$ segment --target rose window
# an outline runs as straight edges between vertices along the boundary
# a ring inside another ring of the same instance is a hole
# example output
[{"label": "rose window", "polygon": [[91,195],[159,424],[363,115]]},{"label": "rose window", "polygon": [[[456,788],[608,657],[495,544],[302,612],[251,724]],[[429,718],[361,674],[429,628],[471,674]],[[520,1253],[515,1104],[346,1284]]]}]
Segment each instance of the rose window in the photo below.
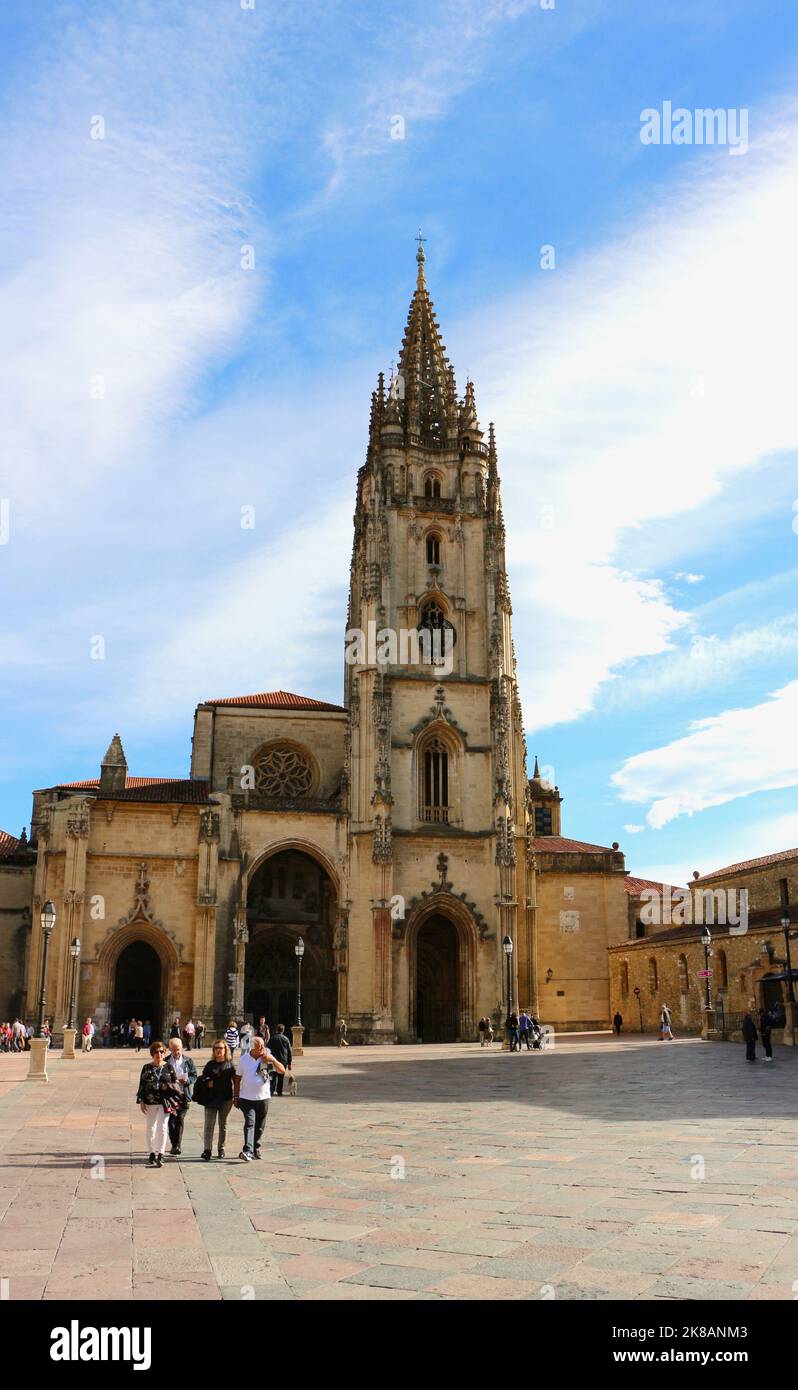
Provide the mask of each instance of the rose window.
[{"label": "rose window", "polygon": [[266,750],[257,757],[255,763],[255,781],[256,791],[266,798],[287,800],[300,799],[309,795],[313,785],[313,770],[307,757],[298,749],[285,745],[279,745]]}]

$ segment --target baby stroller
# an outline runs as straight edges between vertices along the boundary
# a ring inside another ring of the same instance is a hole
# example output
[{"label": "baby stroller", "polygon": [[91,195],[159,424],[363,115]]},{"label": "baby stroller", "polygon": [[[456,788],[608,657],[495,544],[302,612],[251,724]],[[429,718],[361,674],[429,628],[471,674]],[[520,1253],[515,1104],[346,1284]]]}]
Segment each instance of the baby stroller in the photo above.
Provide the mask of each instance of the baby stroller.
[{"label": "baby stroller", "polygon": [[548,1029],[544,1029],[537,1017],[532,1016],[531,1021],[531,1036],[532,1048],[535,1050],[544,1050],[548,1047],[549,1043],[550,1034]]}]

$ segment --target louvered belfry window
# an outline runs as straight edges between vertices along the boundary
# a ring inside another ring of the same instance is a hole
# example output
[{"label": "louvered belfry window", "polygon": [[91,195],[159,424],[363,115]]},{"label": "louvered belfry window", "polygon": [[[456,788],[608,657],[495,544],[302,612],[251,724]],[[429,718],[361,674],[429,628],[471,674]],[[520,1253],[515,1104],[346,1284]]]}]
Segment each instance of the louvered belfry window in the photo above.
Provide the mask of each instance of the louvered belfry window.
[{"label": "louvered belfry window", "polygon": [[430,741],[424,749],[422,758],[421,819],[430,822],[449,822],[449,781],[448,752],[442,741],[436,738]]}]

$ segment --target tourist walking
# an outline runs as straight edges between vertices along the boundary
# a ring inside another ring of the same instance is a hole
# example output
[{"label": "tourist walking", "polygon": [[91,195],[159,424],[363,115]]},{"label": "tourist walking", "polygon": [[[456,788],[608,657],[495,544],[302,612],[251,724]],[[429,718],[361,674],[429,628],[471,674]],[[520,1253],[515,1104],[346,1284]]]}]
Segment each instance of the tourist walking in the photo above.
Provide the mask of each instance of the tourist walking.
[{"label": "tourist walking", "polygon": [[620,1036],[622,1028],[623,1022],[622,1016],[620,1012],[616,1012],[613,1018],[613,1028],[616,1035]]},{"label": "tourist walking", "polygon": [[478,1030],[480,1037],[480,1047],[485,1047],[485,1037],[486,1021],[484,1016],[481,1016],[478,1025]]},{"label": "tourist walking", "polygon": [[238,1062],[234,1079],[234,1105],[242,1111],[244,1122],[244,1142],[239,1157],[246,1162],[261,1159],[261,1140],[267,1117],[270,1089],[267,1067],[270,1062],[278,1073],[284,1073],[285,1068],[266,1048],[262,1039],[255,1037],[249,1052],[241,1055]]},{"label": "tourist walking", "polygon": [[204,1147],[200,1158],[208,1162],[211,1158],[215,1129],[218,1123],[217,1150],[220,1159],[225,1157],[226,1126],[229,1114],[233,1104],[235,1070],[228,1045],[224,1039],[214,1041],[211,1060],[205,1064],[200,1081],[202,1085],[202,1103],[205,1108],[203,1138]]},{"label": "tourist walking", "polygon": [[92,1029],[92,1022],[90,1018],[86,1018],[82,1030],[82,1042],[81,1046],[83,1052],[88,1053],[91,1051],[93,1034]]},{"label": "tourist walking", "polygon": [[168,1118],[170,1109],[175,1107],[179,1098],[177,1091],[177,1079],[163,1043],[155,1040],[149,1047],[151,1062],[144,1065],[141,1071],[136,1099],[145,1118],[146,1130],[146,1145],[149,1165],[161,1167],[166,1144]]},{"label": "tourist walking", "polygon": [[284,1066],[284,1071],[279,1074],[275,1068],[270,1077],[272,1095],[282,1096],[286,1072],[290,1071],[292,1067],[292,1048],[283,1024],[277,1024],[275,1035],[271,1040],[270,1053]]},{"label": "tourist walking", "polygon": [[674,1040],[671,1025],[671,1016],[670,1011],[667,1005],[663,1004],[661,1011],[660,1028],[660,1040]]},{"label": "tourist walking", "polygon": [[519,1018],[519,1050],[525,1041],[528,1050],[531,1050],[531,1037],[532,1019],[525,1010],[522,1011]]},{"label": "tourist walking", "polygon": [[169,1060],[176,1077],[179,1090],[178,1103],[169,1117],[168,1127],[172,1155],[180,1156],[182,1149],[182,1137],[186,1114],[192,1098],[193,1088],[197,1078],[195,1065],[191,1057],[183,1053],[182,1041],[178,1038],[172,1038],[169,1043],[170,1056]]},{"label": "tourist walking", "polygon": [[336,1027],[336,1032],[337,1044],[339,1048],[349,1046],[347,1038],[347,1025],[345,1020],[342,1016],[338,1021]]},{"label": "tourist walking", "polygon": [[759,1010],[759,1032],[765,1053],[765,1061],[773,1062],[772,1035],[772,1022],[770,1014],[763,1009]]},{"label": "tourist walking", "polygon": [[519,1026],[519,1020],[517,1015],[514,1011],[509,1014],[507,1022],[509,1048],[510,1052],[520,1051]]},{"label": "tourist walking", "polygon": [[179,1015],[173,1019],[170,1031],[170,1041],[174,1038],[181,1039],[181,1028]]},{"label": "tourist walking", "polygon": [[195,1026],[193,1021],[190,1017],[184,1028],[184,1041],[187,1051],[191,1052],[195,1036]]},{"label": "tourist walking", "polygon": [[20,1052],[24,1050],[25,1027],[22,1021],[17,1016],[12,1025],[12,1044],[14,1052]]},{"label": "tourist walking", "polygon": [[142,1021],[136,1020],[134,1023],[134,1029],[133,1029],[136,1054],[138,1055],[144,1042],[144,1029]]},{"label": "tourist walking", "polygon": [[757,1030],[753,1019],[749,1013],[746,1013],[743,1020],[741,1029],[742,1037],[746,1047],[746,1060],[750,1062],[756,1062],[756,1052]]},{"label": "tourist walking", "polygon": [[107,1048],[110,1046],[111,1028],[109,1022],[106,1020],[101,1031],[102,1045],[103,1048]]},{"label": "tourist walking", "polygon": [[203,1045],[203,1041],[205,1030],[205,1025],[201,1020],[197,1020],[195,1026],[195,1041],[197,1049],[201,1049]]},{"label": "tourist walking", "polygon": [[145,1020],[143,1024],[143,1037],[145,1046],[148,1047],[152,1039],[152,1028],[150,1020]]},{"label": "tourist walking", "polygon": [[242,1054],[249,1053],[255,1034],[252,1026],[249,1022],[244,1021],[241,1026],[239,1034],[239,1042]]},{"label": "tourist walking", "polygon": [[262,1038],[264,1042],[268,1042],[270,1034],[268,1026],[265,1017],[261,1016],[258,1021],[256,1031],[256,1035]]}]

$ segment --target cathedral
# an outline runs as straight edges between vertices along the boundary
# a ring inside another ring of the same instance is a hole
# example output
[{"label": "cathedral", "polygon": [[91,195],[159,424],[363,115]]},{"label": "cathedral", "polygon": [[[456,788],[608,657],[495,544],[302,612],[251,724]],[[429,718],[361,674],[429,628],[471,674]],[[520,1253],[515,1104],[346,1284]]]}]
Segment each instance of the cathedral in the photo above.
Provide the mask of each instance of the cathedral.
[{"label": "cathedral", "polygon": [[[606,1027],[609,1019],[608,945],[627,937],[628,911],[623,853],[561,836],[561,796],[536,767],[529,777],[516,669],[496,440],[493,426],[481,429],[472,382],[459,394],[427,289],[423,245],[419,242],[416,282],[396,370],[372,393],[366,457],[357,478],[342,706],[283,691],[203,699],[195,711],[189,778],[181,780],[131,776],[120,735],[113,736],[96,778],[35,791],[30,843],[12,842],[8,871],[30,876],[29,909],[4,949],[22,983],[14,998],[25,1016],[34,1017],[42,968],[41,907],[51,899],[58,915],[47,953],[46,1008],[60,1030],[76,990],[78,1020],[90,1014],[99,1025],[138,1016],[162,1030],[176,1013],[220,1029],[234,1016],[295,1024],[300,937],[302,1019],[307,1043],[331,1041],[337,1018],[345,1017],[351,1040],[370,1043],[474,1040],[481,1015],[500,1023],[510,999],[558,1028]],[[80,940],[79,965],[73,970],[74,939]]]}]

